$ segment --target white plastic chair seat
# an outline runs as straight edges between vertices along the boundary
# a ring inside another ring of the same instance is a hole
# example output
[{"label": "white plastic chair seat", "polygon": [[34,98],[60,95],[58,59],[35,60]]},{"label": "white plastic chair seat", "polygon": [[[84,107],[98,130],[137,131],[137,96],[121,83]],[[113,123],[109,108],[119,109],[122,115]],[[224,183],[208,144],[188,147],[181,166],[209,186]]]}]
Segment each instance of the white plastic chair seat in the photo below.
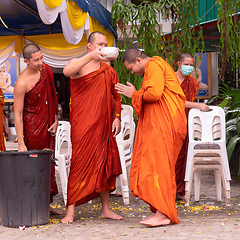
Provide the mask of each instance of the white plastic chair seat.
[{"label": "white plastic chair seat", "polygon": [[121,130],[119,134],[116,137],[120,158],[122,170],[122,174],[119,176],[120,180],[121,188],[122,189],[123,201],[125,205],[129,204],[129,189],[127,169],[131,164],[132,155],[135,131],[135,124],[133,120],[133,109],[131,106],[127,105],[122,105],[121,118]]},{"label": "white plastic chair seat", "polygon": [[188,118],[188,126],[189,140],[185,180],[185,205],[189,206],[193,178],[194,176],[195,192],[195,201],[199,201],[201,178],[201,171],[208,170],[214,170],[216,190],[217,190],[217,200],[221,201],[221,179],[222,181],[225,194],[226,202],[228,204],[230,200],[230,182],[231,178],[230,173],[226,148],[225,129],[225,114],[222,108],[215,106],[211,106],[211,111],[207,112],[202,112],[197,109],[191,109]]},{"label": "white plastic chair seat", "polygon": [[70,124],[69,122],[65,121],[59,121],[59,127],[58,125],[55,141],[55,154],[56,164],[55,169],[59,172],[62,190],[64,202],[66,206],[67,200],[67,187],[68,179],[70,168],[70,163],[72,147],[71,143],[70,134],[71,129]]}]

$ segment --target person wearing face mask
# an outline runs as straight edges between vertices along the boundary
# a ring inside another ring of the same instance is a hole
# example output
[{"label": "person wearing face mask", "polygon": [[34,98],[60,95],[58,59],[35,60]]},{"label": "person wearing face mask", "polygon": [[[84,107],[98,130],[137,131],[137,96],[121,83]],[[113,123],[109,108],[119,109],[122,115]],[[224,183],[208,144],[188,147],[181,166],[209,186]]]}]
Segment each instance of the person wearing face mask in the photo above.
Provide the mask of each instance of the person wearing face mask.
[{"label": "person wearing face mask", "polygon": [[[194,57],[189,53],[184,53],[180,55],[178,63],[178,69],[176,73],[177,78],[184,93],[186,97],[185,108],[185,112],[188,119],[188,114],[191,108],[196,108],[202,111],[206,111],[210,109],[210,107],[202,103],[194,102],[196,96],[198,92],[199,87],[199,83],[190,75],[194,68]],[[185,191],[185,184],[184,180],[185,176],[185,171],[187,154],[188,146],[188,135],[186,135],[183,145],[178,157],[175,168],[177,190],[176,199],[184,199]]]}]

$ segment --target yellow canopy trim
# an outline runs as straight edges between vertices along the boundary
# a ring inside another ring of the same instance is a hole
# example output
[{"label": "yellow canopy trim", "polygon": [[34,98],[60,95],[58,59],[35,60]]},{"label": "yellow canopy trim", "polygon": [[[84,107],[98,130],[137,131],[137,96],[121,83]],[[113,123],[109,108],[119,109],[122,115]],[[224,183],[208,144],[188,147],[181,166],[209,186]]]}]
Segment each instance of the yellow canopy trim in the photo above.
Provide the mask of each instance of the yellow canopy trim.
[{"label": "yellow canopy trim", "polygon": [[67,12],[70,23],[73,28],[78,29],[82,28],[84,25],[87,18],[87,13],[82,10],[76,3],[71,0],[67,0]]},{"label": "yellow canopy trim", "polygon": [[69,44],[64,37],[65,36],[61,33],[59,33],[57,34],[38,35],[32,36],[25,36],[26,39],[35,43],[36,44],[45,48],[57,50],[64,50],[75,49],[87,45],[87,38],[86,34],[83,34],[82,40],[77,44],[76,45],[72,44]]},{"label": "yellow canopy trim", "polygon": [[14,35],[15,36],[1,36],[0,39],[0,49],[4,49],[5,48],[15,41],[16,41],[16,40],[18,36]]},{"label": "yellow canopy trim", "polygon": [[52,8],[57,7],[61,5],[63,0],[43,0],[46,5],[50,8]]},{"label": "yellow canopy trim", "polygon": [[24,46],[25,48],[25,40],[23,36],[21,35],[19,35],[16,40],[15,45],[15,52],[18,53],[22,53],[23,51]]}]

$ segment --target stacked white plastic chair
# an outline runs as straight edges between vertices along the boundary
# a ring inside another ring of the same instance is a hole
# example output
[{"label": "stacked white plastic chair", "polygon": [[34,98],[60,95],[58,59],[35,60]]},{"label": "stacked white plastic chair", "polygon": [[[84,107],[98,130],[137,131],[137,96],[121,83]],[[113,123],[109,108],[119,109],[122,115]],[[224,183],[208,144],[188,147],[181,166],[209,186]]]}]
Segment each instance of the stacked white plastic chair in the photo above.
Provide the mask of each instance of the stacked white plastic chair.
[{"label": "stacked white plastic chair", "polygon": [[121,162],[122,170],[122,174],[118,177],[120,177],[121,189],[122,189],[123,201],[125,205],[129,204],[129,189],[127,169],[131,164],[133,148],[135,131],[135,124],[133,120],[133,109],[131,106],[127,105],[122,105],[121,118],[121,132],[117,135],[116,139],[118,147]]},{"label": "stacked white plastic chair", "polygon": [[195,201],[199,201],[201,178],[201,171],[210,170],[214,170],[216,190],[217,192],[217,200],[221,201],[221,178],[222,180],[226,201],[226,205],[230,203],[230,182],[231,178],[230,173],[226,148],[225,127],[225,114],[222,108],[215,106],[210,106],[211,110],[207,112],[203,112],[197,109],[191,109],[188,118],[188,128],[189,140],[187,160],[185,179],[185,206],[189,206],[193,177],[194,175]]},{"label": "stacked white plastic chair", "polygon": [[68,178],[70,167],[70,163],[72,148],[70,136],[71,127],[69,122],[65,121],[59,121],[59,127],[58,125],[55,141],[55,154],[56,164],[55,169],[59,172],[62,190],[64,201],[66,206],[67,200],[67,188]]}]

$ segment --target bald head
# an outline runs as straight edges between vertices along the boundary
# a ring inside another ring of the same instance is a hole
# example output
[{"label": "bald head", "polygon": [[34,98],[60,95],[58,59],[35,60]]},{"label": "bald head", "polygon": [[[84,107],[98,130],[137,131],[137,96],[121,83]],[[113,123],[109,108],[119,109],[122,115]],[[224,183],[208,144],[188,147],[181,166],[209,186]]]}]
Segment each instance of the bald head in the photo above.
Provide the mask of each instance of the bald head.
[{"label": "bald head", "polygon": [[138,57],[142,59],[145,59],[149,57],[144,53],[138,49],[131,48],[127,50],[126,50],[123,55],[123,64],[126,60],[129,64],[134,63],[136,62],[136,58]]},{"label": "bald head", "polygon": [[38,45],[32,43],[27,45],[26,45],[23,50],[23,58],[29,60],[32,58],[32,54],[36,53],[37,52],[41,51],[41,50]]},{"label": "bald head", "polygon": [[189,53],[182,53],[179,58],[180,63],[181,63],[185,60],[183,59],[189,58],[194,59],[193,55]]},{"label": "bald head", "polygon": [[89,43],[93,44],[96,39],[97,36],[100,35],[105,36],[103,33],[96,31],[94,32],[93,32],[89,35],[88,39],[88,43]]}]

